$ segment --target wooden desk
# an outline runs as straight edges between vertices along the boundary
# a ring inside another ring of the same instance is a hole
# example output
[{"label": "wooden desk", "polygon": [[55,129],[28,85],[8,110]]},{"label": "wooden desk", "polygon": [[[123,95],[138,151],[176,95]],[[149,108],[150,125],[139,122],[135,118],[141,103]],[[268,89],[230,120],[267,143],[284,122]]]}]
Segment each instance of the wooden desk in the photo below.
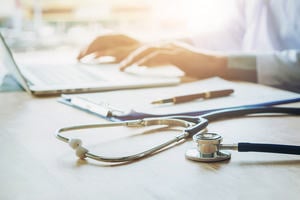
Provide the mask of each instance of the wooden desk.
[{"label": "wooden desk", "polygon": [[[185,159],[184,151],[193,145],[190,141],[143,160],[129,164],[111,167],[89,160],[85,162],[78,160],[71,149],[65,144],[55,138],[53,134],[55,130],[63,126],[85,123],[103,122],[103,119],[72,108],[56,102],[56,98],[34,98],[23,92],[12,92],[8,93],[0,93],[0,125],[1,129],[0,140],[1,155],[0,174],[0,199],[7,200],[25,199],[32,200],[75,199],[205,199],[300,199],[300,156],[253,153],[241,153],[233,152],[231,161],[212,164],[197,163]],[[209,126],[209,131],[222,134],[226,143],[243,141],[258,142],[270,142],[300,145],[299,118],[292,116],[285,117],[253,117],[215,122]],[[300,107],[300,103],[291,105]]]}]

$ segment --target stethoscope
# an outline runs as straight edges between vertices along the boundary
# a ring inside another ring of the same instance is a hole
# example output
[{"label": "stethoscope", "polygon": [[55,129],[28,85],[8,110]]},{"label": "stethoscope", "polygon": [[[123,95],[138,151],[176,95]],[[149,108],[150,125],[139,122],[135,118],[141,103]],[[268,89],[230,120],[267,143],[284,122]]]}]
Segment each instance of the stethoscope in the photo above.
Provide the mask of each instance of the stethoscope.
[{"label": "stethoscope", "polygon": [[[300,115],[300,108],[274,107],[268,107],[261,106],[257,107],[240,107],[229,109],[225,109],[204,114],[196,117],[186,116],[177,116],[153,118],[147,118],[139,120],[134,120],[118,122],[72,126],[58,129],[55,134],[58,139],[69,144],[75,151],[77,156],[82,159],[89,158],[99,161],[106,162],[131,162],[154,154],[176,143],[183,142],[192,137],[197,146],[198,147],[187,150],[185,155],[187,159],[203,162],[215,162],[230,159],[231,154],[221,150],[236,150],[240,152],[245,152],[249,151],[290,154],[300,155],[300,146],[285,145],[277,144],[244,143],[230,144],[222,144],[222,137],[215,133],[209,133],[205,131],[209,122],[222,119],[240,117],[251,114],[258,114],[262,113],[266,114],[277,113],[295,115]],[[166,125],[169,127],[183,127],[183,131],[173,138],[165,142],[147,150],[133,155],[117,157],[110,157],[95,155],[82,145],[82,141],[77,138],[68,138],[60,133],[78,130],[97,128],[122,126],[131,127],[139,127],[152,126],[154,125]]]}]

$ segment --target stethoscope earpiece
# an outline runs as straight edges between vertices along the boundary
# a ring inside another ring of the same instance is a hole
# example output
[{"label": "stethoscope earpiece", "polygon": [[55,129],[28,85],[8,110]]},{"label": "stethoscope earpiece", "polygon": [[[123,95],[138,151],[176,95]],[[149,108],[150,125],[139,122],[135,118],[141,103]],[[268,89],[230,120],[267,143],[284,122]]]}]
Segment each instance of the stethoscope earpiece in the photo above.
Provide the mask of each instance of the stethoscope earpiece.
[{"label": "stethoscope earpiece", "polygon": [[198,145],[196,146],[198,147],[187,150],[185,156],[189,159],[194,161],[205,162],[213,162],[222,161],[230,159],[231,155],[229,152],[221,151],[220,150],[220,146],[223,138],[219,135],[215,133],[199,133],[193,136],[193,138],[194,142]]}]

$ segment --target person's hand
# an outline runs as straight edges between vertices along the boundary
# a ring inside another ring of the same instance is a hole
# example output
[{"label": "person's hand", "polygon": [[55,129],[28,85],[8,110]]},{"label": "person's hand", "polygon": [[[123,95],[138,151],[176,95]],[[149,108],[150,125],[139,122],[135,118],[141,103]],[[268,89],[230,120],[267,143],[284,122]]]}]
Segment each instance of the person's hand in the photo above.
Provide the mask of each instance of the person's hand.
[{"label": "person's hand", "polygon": [[177,43],[170,43],[157,46],[143,46],[137,49],[130,54],[121,62],[120,66],[120,70],[123,71],[127,68],[132,65],[145,66],[150,66],[148,67],[170,64],[174,65],[181,69],[188,76],[200,78],[205,78],[213,76],[224,76],[226,72],[227,58],[223,56],[221,56],[210,54],[205,54],[197,51],[188,46]]},{"label": "person's hand", "polygon": [[98,58],[102,56],[110,56],[115,57],[115,62],[119,62],[122,60],[141,45],[141,43],[137,40],[125,35],[119,34],[113,34],[111,35],[105,35],[97,37],[97,38],[88,45],[85,49],[81,51],[77,58],[79,60],[84,57],[91,54],[94,54],[95,58]]}]

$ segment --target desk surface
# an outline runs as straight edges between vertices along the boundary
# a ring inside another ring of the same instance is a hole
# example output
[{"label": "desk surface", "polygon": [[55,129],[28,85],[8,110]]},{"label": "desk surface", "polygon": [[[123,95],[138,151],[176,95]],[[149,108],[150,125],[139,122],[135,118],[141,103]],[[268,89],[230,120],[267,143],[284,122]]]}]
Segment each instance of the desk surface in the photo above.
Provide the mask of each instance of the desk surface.
[{"label": "desk surface", "polygon": [[[103,119],[58,103],[55,98],[34,98],[23,92],[0,93],[0,125],[1,129],[0,140],[1,155],[0,176],[0,199],[8,200],[13,199],[45,199],[154,199],[245,199],[298,199],[300,195],[300,156],[254,153],[243,153],[233,152],[230,161],[211,164],[197,163],[185,159],[184,154],[185,150],[192,146],[192,140],[148,158],[127,165],[107,166],[90,160],[84,161],[76,159],[73,151],[65,144],[55,138],[53,132],[60,127],[83,123],[105,122]],[[221,133],[224,137],[224,142],[237,142],[242,141],[283,143],[300,145],[299,118],[292,116],[267,118],[262,116],[214,122],[209,127],[209,131]],[[300,107],[300,103],[291,105]]]}]

